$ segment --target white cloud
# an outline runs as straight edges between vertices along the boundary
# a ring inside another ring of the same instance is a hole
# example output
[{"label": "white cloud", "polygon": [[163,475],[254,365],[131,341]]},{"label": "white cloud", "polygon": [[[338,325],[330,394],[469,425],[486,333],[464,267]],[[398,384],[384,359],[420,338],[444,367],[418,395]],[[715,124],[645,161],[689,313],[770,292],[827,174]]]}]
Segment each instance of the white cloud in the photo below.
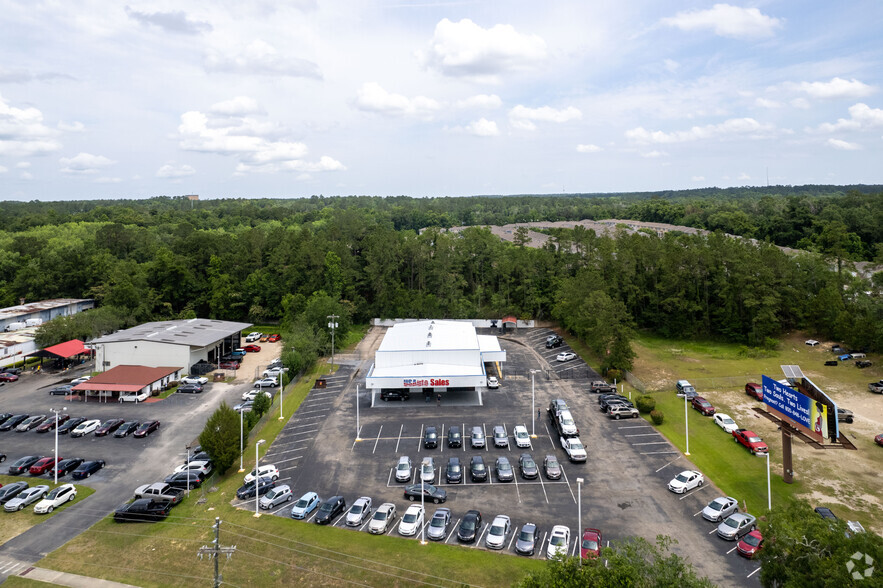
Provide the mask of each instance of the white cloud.
[{"label": "white cloud", "polygon": [[855,79],[847,80],[838,77],[834,77],[828,82],[803,82],[796,85],[797,89],[815,98],[825,99],[840,98],[859,98],[867,96],[874,93],[874,88]]},{"label": "white cloud", "polygon": [[537,129],[533,121],[546,122],[562,123],[574,120],[579,120],[583,117],[580,110],[572,106],[562,109],[556,109],[546,106],[538,108],[531,108],[521,105],[517,105],[509,111],[508,115],[511,124],[514,128],[531,131]]},{"label": "white cloud", "polygon": [[671,59],[666,59],[663,61],[663,65],[666,70],[672,73],[676,71],[680,68],[680,64],[676,61]]},{"label": "white cloud", "polygon": [[112,184],[121,183],[123,179],[116,177],[99,177],[94,180],[94,183],[101,184]]},{"label": "white cloud", "polygon": [[18,169],[25,169],[30,168],[31,164],[32,163],[25,161],[20,162],[16,163],[15,167]]},{"label": "white cloud", "polygon": [[32,180],[34,176],[30,173],[26,171],[24,171],[19,174],[20,179],[25,180]]},{"label": "white cloud", "polygon": [[152,13],[137,11],[126,6],[125,11],[128,16],[134,20],[144,25],[157,27],[167,32],[181,34],[197,34],[211,31],[212,27],[209,23],[201,21],[193,20],[183,11],[165,12],[156,12]]},{"label": "white cloud", "polygon": [[737,180],[743,181],[747,181],[751,179],[751,178],[747,173],[743,172],[738,176]]},{"label": "white cloud", "polygon": [[502,101],[499,96],[493,94],[489,95],[485,94],[479,94],[462,100],[458,100],[455,104],[456,108],[467,109],[496,109],[502,106]]},{"label": "white cloud", "polygon": [[301,58],[280,55],[274,47],[261,39],[257,39],[245,47],[238,50],[225,48],[223,53],[216,51],[210,52],[206,55],[204,63],[206,70],[211,72],[232,73],[248,75],[254,74],[263,75],[302,77],[317,79],[322,79],[322,75],[317,64]]},{"label": "white cloud", "polygon": [[410,98],[400,94],[390,93],[374,82],[363,83],[358,91],[355,103],[360,110],[377,113],[389,116],[406,117],[415,117],[429,119],[441,108],[441,104],[435,100],[422,96]]},{"label": "white cloud", "polygon": [[0,173],[6,173],[9,171],[8,168],[4,167],[5,166],[0,165]]},{"label": "white cloud", "polygon": [[467,133],[482,137],[499,136],[499,131],[496,122],[482,118],[468,124],[465,129]]},{"label": "white cloud", "polygon": [[251,114],[263,114],[264,112],[255,99],[245,96],[239,96],[232,99],[216,103],[210,107],[210,113],[231,116],[243,116]]},{"label": "white cloud", "polygon": [[806,99],[802,98],[796,98],[790,101],[790,105],[795,108],[802,109],[810,109],[810,104]]},{"label": "white cloud", "polygon": [[758,8],[744,8],[727,4],[716,4],[710,9],[679,12],[673,17],[668,17],[661,20],[662,25],[674,27],[684,31],[713,30],[716,35],[733,38],[752,38],[769,37],[773,35],[776,29],[782,26],[783,20],[762,14]]},{"label": "white cloud", "polygon": [[512,25],[501,24],[485,29],[466,18],[456,23],[445,18],[437,24],[428,48],[418,56],[426,67],[435,69],[448,76],[474,78],[486,81],[497,81],[500,74],[536,68],[547,58],[546,42],[540,36],[518,33]]},{"label": "white cloud", "polygon": [[155,175],[159,178],[179,178],[193,175],[196,171],[191,165],[183,165],[165,164],[158,169]]},{"label": "white cloud", "polygon": [[652,150],[652,151],[640,153],[641,157],[648,158],[658,158],[663,157],[668,155],[668,153],[663,151],[656,150]]},{"label": "white cloud", "polygon": [[759,107],[766,108],[779,108],[783,105],[779,102],[774,100],[772,100],[759,97],[755,99],[755,105]]},{"label": "white cloud", "polygon": [[829,138],[826,143],[831,147],[839,150],[843,150],[852,151],[861,149],[861,145],[854,143],[849,142],[839,139]]},{"label": "white cloud", "polygon": [[692,176],[691,179],[694,182],[703,182],[705,181],[705,177],[700,175],[701,176]]},{"label": "white cloud", "polygon": [[64,173],[80,175],[97,173],[99,169],[112,165],[117,162],[103,156],[81,152],[72,158],[63,157],[59,159],[59,163],[63,166],[60,171]]},{"label": "white cloud", "polygon": [[577,152],[584,153],[594,153],[598,152],[603,151],[603,148],[597,145],[593,144],[578,144],[576,147]]},{"label": "white cloud", "polygon": [[66,123],[63,121],[59,121],[57,124],[57,128],[62,131],[69,132],[82,132],[85,128],[84,124],[78,121],[74,121],[71,123]]},{"label": "white cloud", "polygon": [[55,139],[57,132],[43,124],[43,116],[40,110],[34,107],[22,108],[12,107],[0,94],[0,155],[15,157],[25,157],[50,153],[61,149],[61,144]]},{"label": "white cloud", "polygon": [[717,125],[695,126],[685,131],[675,131],[668,133],[661,131],[649,131],[641,127],[628,130],[625,133],[626,138],[638,144],[663,144],[687,142],[735,136],[750,138],[754,139],[768,137],[776,130],[772,124],[763,124],[751,118],[738,118],[725,121]]},{"label": "white cloud", "polygon": [[864,130],[883,126],[883,109],[871,108],[863,103],[858,103],[848,108],[850,119],[839,118],[837,122],[833,123],[824,123],[820,125],[817,130],[821,132],[837,132],[845,130]]}]

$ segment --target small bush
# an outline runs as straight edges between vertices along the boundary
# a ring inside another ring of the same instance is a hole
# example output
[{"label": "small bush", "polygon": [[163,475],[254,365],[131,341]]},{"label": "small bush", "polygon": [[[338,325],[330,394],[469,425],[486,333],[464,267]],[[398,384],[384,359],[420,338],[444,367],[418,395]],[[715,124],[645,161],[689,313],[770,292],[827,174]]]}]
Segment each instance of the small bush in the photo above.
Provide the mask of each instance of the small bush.
[{"label": "small bush", "polygon": [[658,426],[664,422],[664,416],[662,412],[657,410],[654,410],[649,413],[654,424]]},{"label": "small bush", "polygon": [[636,400],[636,405],[640,413],[644,414],[648,414],[655,410],[656,404],[655,398],[648,395],[639,396]]}]

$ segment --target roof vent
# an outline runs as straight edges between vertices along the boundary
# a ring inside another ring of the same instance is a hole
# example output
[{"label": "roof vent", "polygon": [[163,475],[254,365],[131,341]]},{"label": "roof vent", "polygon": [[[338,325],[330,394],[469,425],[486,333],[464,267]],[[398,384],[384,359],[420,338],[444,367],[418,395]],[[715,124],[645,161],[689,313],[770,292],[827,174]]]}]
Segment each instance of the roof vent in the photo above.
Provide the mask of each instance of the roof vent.
[{"label": "roof vent", "polygon": [[432,332],[428,333],[427,337],[430,338],[432,338],[432,333],[430,333]]},{"label": "roof vent", "polygon": [[427,341],[426,343],[426,347],[431,347],[431,341]]}]

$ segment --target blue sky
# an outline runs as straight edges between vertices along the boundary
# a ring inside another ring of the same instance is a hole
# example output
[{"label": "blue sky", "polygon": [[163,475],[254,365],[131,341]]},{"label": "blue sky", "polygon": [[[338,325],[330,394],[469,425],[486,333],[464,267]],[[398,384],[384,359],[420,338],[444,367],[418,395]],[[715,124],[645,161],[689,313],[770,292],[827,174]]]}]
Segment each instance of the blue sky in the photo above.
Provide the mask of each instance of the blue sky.
[{"label": "blue sky", "polygon": [[203,197],[288,197],[347,194],[428,196],[653,190],[767,184],[814,184],[883,183],[883,44],[878,40],[883,4],[873,1],[717,3],[710,2],[334,1],[151,1],[122,4],[96,0],[0,2],[0,199],[51,200],[197,194]]}]

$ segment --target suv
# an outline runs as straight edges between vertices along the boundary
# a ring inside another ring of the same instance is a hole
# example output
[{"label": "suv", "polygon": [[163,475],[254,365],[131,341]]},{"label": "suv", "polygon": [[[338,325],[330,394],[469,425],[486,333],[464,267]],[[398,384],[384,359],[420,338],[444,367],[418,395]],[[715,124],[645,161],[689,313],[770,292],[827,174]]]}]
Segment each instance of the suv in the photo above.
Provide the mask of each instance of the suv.
[{"label": "suv", "polygon": [[462,447],[462,437],[461,432],[459,426],[454,425],[449,427],[447,434],[447,439],[448,447]]},{"label": "suv", "polygon": [[761,401],[763,400],[763,390],[761,384],[750,382],[745,384],[745,390],[747,395],[755,398],[756,400]]},{"label": "suv", "polygon": [[709,416],[714,415],[715,409],[713,405],[708,401],[704,398],[700,396],[696,396],[691,399],[691,403],[694,409],[695,409],[705,416]]},{"label": "suv", "polygon": [[459,484],[462,480],[462,468],[460,460],[458,457],[450,457],[446,469],[446,481],[450,484]]},{"label": "suv", "polygon": [[566,437],[574,437],[579,435],[579,430],[569,410],[562,410],[558,415],[558,416],[555,420],[555,425],[560,437],[561,436]]},{"label": "suv", "polygon": [[686,396],[687,398],[691,398],[697,395],[694,387],[686,380],[678,380],[676,384],[677,396]]},{"label": "suv", "polygon": [[563,337],[557,334],[553,334],[546,338],[545,347],[550,349],[552,348],[556,348],[562,345],[563,341]]},{"label": "suv", "polygon": [[429,449],[438,447],[438,435],[436,427],[430,426],[426,427],[424,435],[424,448]]},{"label": "suv", "polygon": [[482,427],[476,426],[472,427],[471,440],[471,448],[481,448],[485,447],[485,438],[484,433]]},{"label": "suv", "polygon": [[616,386],[607,382],[603,380],[596,380],[589,383],[589,392],[594,393],[614,393],[617,391]]},{"label": "suv", "polygon": [[508,448],[509,446],[508,436],[503,426],[495,426],[493,430],[494,447],[504,447]]},{"label": "suv", "polygon": [[470,475],[472,482],[487,481],[487,469],[481,456],[473,456],[470,460]]}]

